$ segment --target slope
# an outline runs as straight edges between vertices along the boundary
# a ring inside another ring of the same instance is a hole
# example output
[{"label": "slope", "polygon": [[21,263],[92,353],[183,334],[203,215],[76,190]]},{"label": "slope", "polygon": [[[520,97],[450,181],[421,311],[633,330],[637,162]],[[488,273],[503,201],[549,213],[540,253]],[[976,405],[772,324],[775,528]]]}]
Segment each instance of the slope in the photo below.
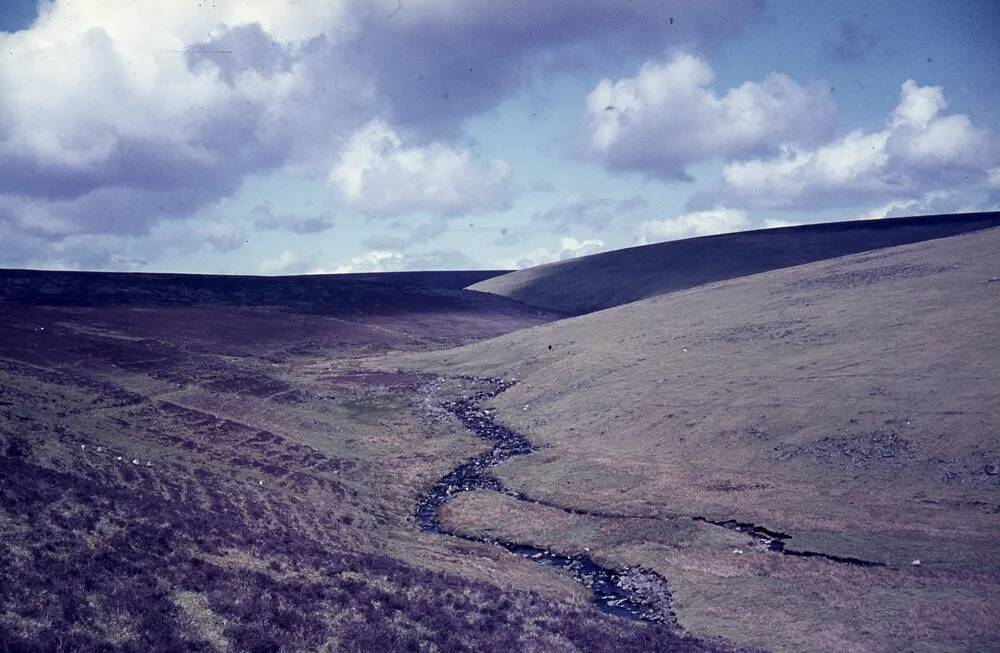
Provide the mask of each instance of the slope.
[{"label": "slope", "polygon": [[[674,585],[680,621],[690,629],[776,650],[967,650],[997,645],[992,625],[1000,616],[1000,383],[1000,228],[880,250],[718,282],[514,333],[458,349],[396,357],[394,365],[519,379],[516,385],[494,401],[501,420],[539,445],[539,451],[507,462],[497,473],[506,486],[538,504],[486,492],[464,497],[449,507],[450,526],[545,546],[584,547],[622,565],[642,564],[662,572]],[[708,538],[691,524],[716,524],[743,533],[744,542]],[[752,545],[778,538],[787,550],[826,555],[794,558]],[[666,536],[651,525],[685,524],[682,536]],[[874,568],[840,563],[853,559],[884,565]]]},{"label": "slope", "polygon": [[624,249],[535,267],[489,278],[471,285],[470,289],[517,299],[528,304],[574,314],[581,314],[703,284],[879,248],[922,241],[1000,225],[1000,212],[974,214],[923,216],[882,220],[849,221],[735,233],[681,240]]}]

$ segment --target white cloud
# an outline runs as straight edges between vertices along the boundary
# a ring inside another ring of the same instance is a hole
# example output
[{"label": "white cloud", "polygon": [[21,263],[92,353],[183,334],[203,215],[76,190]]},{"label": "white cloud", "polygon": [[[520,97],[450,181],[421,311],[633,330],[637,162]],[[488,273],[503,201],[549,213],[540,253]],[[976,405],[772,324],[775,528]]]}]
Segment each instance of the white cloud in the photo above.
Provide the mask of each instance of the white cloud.
[{"label": "white cloud", "polygon": [[941,115],[947,105],[941,87],[922,87],[910,80],[902,85],[899,104],[888,118],[886,129],[874,132],[855,131],[814,149],[785,145],[776,157],[732,162],[723,168],[723,197],[727,202],[760,207],[810,207],[858,204],[875,199],[894,200],[919,198],[930,192],[988,185],[990,167],[996,165],[998,157],[994,135],[973,125],[967,116],[959,114]]},{"label": "white cloud", "polygon": [[763,227],[769,229],[799,226],[803,223],[778,219],[769,218],[764,220]]},{"label": "white cloud", "polygon": [[[319,35],[316,19],[332,20],[337,11],[323,2],[309,2],[293,11],[283,2],[238,3],[221,0],[210,9],[184,4],[81,1],[42,3],[42,13],[33,28],[12,34],[0,33],[0,191],[0,205],[30,205],[31,212],[7,212],[0,206],[0,219],[45,236],[51,243],[79,234],[143,235],[163,220],[185,219],[235,190],[246,175],[273,169],[295,155],[322,145],[320,124],[333,132],[358,123],[356,107],[333,99],[341,95],[360,95],[361,81],[347,73],[330,80],[323,94],[316,91],[303,40]],[[325,108],[322,123],[317,122],[316,107]],[[316,12],[310,18],[300,12],[301,8]]]},{"label": "white cloud", "polygon": [[613,168],[638,170],[663,177],[686,178],[685,166],[714,157],[731,157],[770,151],[781,143],[813,143],[829,134],[836,117],[835,105],[825,87],[802,85],[782,74],[772,73],[762,82],[746,82],[720,96],[711,88],[715,73],[705,61],[693,55],[681,53],[661,62],[646,62],[634,77],[612,81],[604,78],[587,96],[586,107],[590,151],[593,156]]},{"label": "white cloud", "polygon": [[259,271],[263,274],[267,275],[280,274],[289,274],[302,271],[305,266],[309,266],[314,264],[311,259],[304,259],[301,255],[294,251],[286,250],[276,257],[262,261],[259,266]]},{"label": "white cloud", "polygon": [[920,196],[909,198],[896,198],[864,212],[859,217],[863,219],[878,219],[918,215],[951,214],[966,213],[991,210],[997,210],[995,201],[985,203],[967,193],[947,190],[930,191]]},{"label": "white cloud", "polygon": [[330,183],[338,189],[346,202],[361,210],[385,214],[398,214],[422,211],[448,215],[503,208],[509,204],[509,166],[499,159],[484,164],[475,160],[470,151],[440,143],[433,143],[422,147],[406,146],[397,132],[380,120],[374,120],[353,134],[329,176]]},{"label": "white cloud", "polygon": [[900,101],[890,117],[889,124],[893,127],[907,126],[922,129],[926,129],[931,120],[946,108],[947,104],[944,97],[942,88],[937,86],[930,86],[920,87],[912,80],[907,80],[902,86]]},{"label": "white cloud", "polygon": [[605,248],[605,242],[599,239],[590,239],[580,240],[570,237],[564,237],[559,240],[557,247],[553,249],[543,248],[537,248],[517,258],[503,261],[499,267],[521,269],[596,253]]},{"label": "white cloud", "polygon": [[[659,50],[665,36],[707,46],[736,33],[761,10],[754,2],[732,8],[723,0],[672,8],[657,0],[637,0],[626,7],[616,0],[490,1],[455,2],[378,0],[216,0],[206,3],[117,0],[45,0],[35,25],[15,33],[0,33],[0,225],[7,236],[0,245],[3,261],[24,262],[31,250],[49,247],[57,255],[59,242],[82,235],[113,235],[129,243],[167,221],[189,219],[234,193],[248,177],[288,167],[307,176],[326,174],[350,135],[380,115],[413,142],[392,145],[356,189],[368,191],[354,200],[402,211],[401,202],[413,198],[424,209],[448,213],[502,206],[508,173],[504,163],[475,163],[468,151],[446,143],[461,132],[464,119],[500,104],[539,63],[548,65],[568,50],[596,61],[610,52],[633,59]],[[396,169],[406,172],[407,186],[397,196],[387,189],[387,172]],[[312,231],[323,223],[279,220],[286,229]],[[431,170],[415,175],[406,166],[418,159]],[[720,21],[720,6],[729,7]]]},{"label": "white cloud", "polygon": [[348,263],[337,266],[332,272],[336,274],[367,272],[376,272],[397,271],[402,269],[403,255],[399,252],[384,250],[373,250],[357,256],[351,257]]},{"label": "white cloud", "polygon": [[407,271],[452,270],[468,270],[482,268],[480,264],[462,252],[454,249],[434,249],[420,253],[406,253],[389,250],[372,250],[358,256],[352,257],[348,262],[337,267],[331,271],[317,268],[309,272],[315,274],[340,273],[361,273]]},{"label": "white cloud", "polygon": [[745,230],[751,227],[747,213],[741,210],[720,207],[715,209],[688,213],[674,218],[642,222],[638,229],[637,238],[638,244],[645,244]]}]

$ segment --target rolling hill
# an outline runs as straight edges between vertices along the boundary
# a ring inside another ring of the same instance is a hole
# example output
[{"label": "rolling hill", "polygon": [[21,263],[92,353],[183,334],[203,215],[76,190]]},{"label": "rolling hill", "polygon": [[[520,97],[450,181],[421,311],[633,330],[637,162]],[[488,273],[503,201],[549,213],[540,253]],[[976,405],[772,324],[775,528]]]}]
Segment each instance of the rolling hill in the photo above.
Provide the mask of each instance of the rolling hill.
[{"label": "rolling hill", "polygon": [[837,222],[734,233],[653,244],[591,255],[494,276],[471,285],[469,289],[513,298],[531,305],[573,314],[581,314],[699,285],[869,250],[939,238],[1000,225],[1000,212]]},{"label": "rolling hill", "polygon": [[[510,293],[527,301],[563,296],[572,298],[554,305],[581,310],[578,289],[589,279],[609,290],[596,306],[679,285],[685,289],[583,316],[534,327],[457,349],[393,357],[392,364],[421,370],[517,379],[515,386],[492,401],[500,421],[531,439],[538,450],[502,464],[494,473],[519,499],[486,490],[459,496],[446,507],[448,527],[570,552],[586,550],[603,559],[655,569],[671,582],[680,623],[694,633],[718,633],[738,643],[776,650],[982,650],[994,647],[1000,616],[1000,380],[1000,229],[985,230],[879,250],[859,240],[851,246],[864,252],[787,268],[759,258],[726,272],[722,253],[677,281],[650,282],[641,270],[663,251],[691,251],[709,239],[602,255],[532,271],[536,294]],[[773,234],[740,234],[710,241],[725,247],[773,238],[789,250],[808,252],[826,231],[789,228]],[[941,220],[903,220],[926,236]],[[608,276],[606,261],[647,280]],[[967,219],[966,226],[996,220],[996,214]],[[853,224],[833,234],[860,237]],[[780,268],[738,277],[745,268]],[[885,231],[874,242],[905,238]]]}]

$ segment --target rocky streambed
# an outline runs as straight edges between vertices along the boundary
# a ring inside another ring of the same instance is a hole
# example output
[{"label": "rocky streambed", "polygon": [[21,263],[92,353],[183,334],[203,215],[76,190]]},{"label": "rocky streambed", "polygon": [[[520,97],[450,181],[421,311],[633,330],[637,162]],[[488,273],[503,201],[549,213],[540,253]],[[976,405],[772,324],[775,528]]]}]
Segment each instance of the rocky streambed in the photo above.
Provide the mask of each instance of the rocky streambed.
[{"label": "rocky streambed", "polygon": [[603,612],[631,619],[655,622],[667,622],[675,620],[670,606],[671,596],[666,580],[654,572],[638,567],[613,569],[599,565],[588,555],[564,555],[530,545],[467,536],[444,530],[438,519],[438,509],[455,494],[475,490],[491,490],[521,499],[517,494],[505,488],[499,480],[489,474],[489,469],[511,458],[533,452],[534,448],[525,437],[496,422],[480,404],[512,387],[513,381],[470,377],[466,380],[485,385],[486,389],[463,399],[444,403],[442,407],[457,418],[472,432],[492,444],[490,450],[463,463],[439,479],[429,491],[418,499],[414,518],[423,531],[445,534],[471,541],[491,543],[534,562],[566,570],[579,582],[592,591],[594,605]]}]

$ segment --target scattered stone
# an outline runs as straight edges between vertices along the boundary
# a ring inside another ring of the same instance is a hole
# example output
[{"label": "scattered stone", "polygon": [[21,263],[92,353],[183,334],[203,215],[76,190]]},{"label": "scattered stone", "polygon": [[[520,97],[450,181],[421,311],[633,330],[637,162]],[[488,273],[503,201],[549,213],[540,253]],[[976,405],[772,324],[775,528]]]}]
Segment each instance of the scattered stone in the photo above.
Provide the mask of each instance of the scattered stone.
[{"label": "scattered stone", "polygon": [[132,464],[136,466],[140,465],[140,461],[137,459],[133,459],[132,462]]},{"label": "scattered stone", "polygon": [[922,564],[921,561],[922,560],[916,559],[911,562],[912,567],[913,566],[919,566]]},{"label": "scattered stone", "polygon": [[738,548],[732,551],[733,554],[742,554],[744,553],[742,549],[738,549]]}]

